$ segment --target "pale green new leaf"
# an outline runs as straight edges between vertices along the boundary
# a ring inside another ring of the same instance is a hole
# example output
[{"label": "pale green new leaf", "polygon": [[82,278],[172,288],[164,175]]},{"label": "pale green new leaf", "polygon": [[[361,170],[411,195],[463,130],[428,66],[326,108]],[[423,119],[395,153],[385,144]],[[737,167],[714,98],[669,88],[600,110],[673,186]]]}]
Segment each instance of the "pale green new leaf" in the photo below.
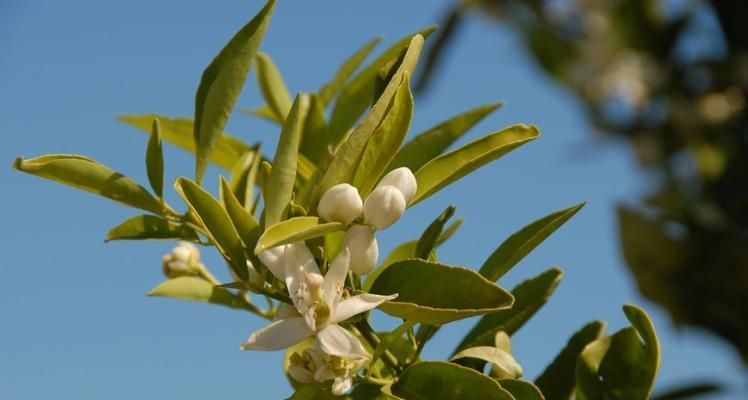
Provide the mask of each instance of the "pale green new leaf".
[{"label": "pale green new leaf", "polygon": [[433,159],[421,167],[415,174],[418,185],[417,192],[410,204],[416,204],[450,184],[482,166],[499,158],[514,149],[538,137],[540,133],[535,126],[519,124],[488,135],[473,141],[450,152]]},{"label": "pale green new leaf", "polygon": [[478,346],[465,349],[452,356],[450,361],[466,358],[478,359],[492,364],[503,372],[514,378],[518,378],[522,376],[523,372],[522,368],[514,358],[511,353],[493,346]]},{"label": "pale green new leaf", "polygon": [[341,65],[331,80],[320,88],[318,92],[323,108],[331,102],[340,91],[351,76],[374,48],[381,40],[381,37],[376,37],[368,42],[347,59]]},{"label": "pale green new leaf", "polygon": [[489,257],[484,263],[479,272],[488,279],[494,281],[500,278],[535,248],[586,205],[586,201],[572,207],[562,210],[553,213],[535,221],[513,234],[500,245]]},{"label": "pale green new leaf", "polygon": [[163,159],[163,153],[161,139],[161,129],[159,121],[156,117],[153,121],[151,134],[149,138],[146,154],[146,161],[147,175],[151,186],[155,193],[159,197],[163,197],[164,166]]},{"label": "pale green new leaf", "polygon": [[450,266],[420,259],[406,259],[393,264],[380,273],[369,289],[371,293],[384,295],[399,294],[396,299],[382,304],[379,308],[386,313],[405,319],[428,324],[441,324],[468,317],[511,308],[513,301],[512,295],[500,287],[482,277],[474,271],[463,267]]},{"label": "pale green new leaf", "polygon": [[[155,114],[144,114],[140,115],[121,115],[117,117],[121,121],[126,123],[148,134],[151,130],[153,118],[158,118],[161,126],[161,139],[191,153],[195,154],[195,143],[193,135],[194,127],[193,120],[188,118],[172,118]],[[214,149],[210,156],[210,161],[222,168],[229,170],[233,167],[239,158],[245,153],[250,150],[250,147],[239,139],[224,133],[218,139]]]},{"label": "pale green new leaf", "polygon": [[143,240],[152,239],[171,240],[178,239],[192,241],[198,241],[199,237],[195,231],[185,225],[177,224],[156,216],[150,215],[140,215],[128,219],[110,230],[107,234],[106,241],[117,240]]},{"label": "pale green new leaf", "polygon": [[276,121],[284,121],[286,116],[291,108],[292,100],[285,83],[279,71],[268,54],[261,52],[257,54],[257,78],[260,89],[269,109],[273,114]]},{"label": "pale green new leaf", "polygon": [[308,216],[302,216],[289,219],[268,227],[259,239],[254,250],[255,254],[258,254],[264,250],[286,244],[298,242],[325,235],[332,232],[341,231],[345,229],[345,225],[339,222],[319,223],[318,217]]},{"label": "pale green new leaf", "polygon": [[400,377],[389,389],[392,394],[406,400],[516,400],[512,395],[501,387],[497,381],[477,371],[452,363],[440,361],[425,361],[416,363],[404,371]]},{"label": "pale green new leaf", "polygon": [[196,182],[201,182],[210,157],[234,107],[265,32],[275,5],[275,0],[269,0],[260,12],[247,24],[236,33],[203,72],[196,94],[195,105],[194,138],[196,146]]},{"label": "pale green new leaf", "polygon": [[221,175],[220,180],[221,185],[220,196],[221,203],[225,209],[246,250],[249,255],[256,244],[259,236],[259,223],[241,204],[234,195],[228,182]]},{"label": "pale green new leaf", "polygon": [[160,215],[163,211],[163,205],[143,187],[132,179],[118,172],[114,171],[90,158],[78,155],[60,154],[51,154],[29,159],[17,157],[13,164],[15,169],[64,184],[105,197],[129,206],[142,209]]},{"label": "pale green new leaf", "polygon": [[209,282],[197,277],[183,276],[164,281],[148,293],[148,296],[159,297],[167,297],[182,300],[214,304],[226,306],[231,308],[246,309],[247,303],[238,296],[223,288],[214,285]]},{"label": "pale green new leaf", "polygon": [[433,127],[415,136],[410,140],[397,152],[388,169],[394,169],[400,167],[408,167],[412,171],[416,171],[429,161],[440,155],[471,128],[489,114],[501,106],[501,102],[475,108],[456,116]]},{"label": "pale green new leaf", "polygon": [[242,280],[248,279],[248,273],[246,265],[246,260],[241,240],[227,212],[216,199],[194,182],[181,176],[175,183],[175,188],[189,206],[191,212],[198,221],[206,230],[209,234],[211,239],[229,264],[233,272]]}]

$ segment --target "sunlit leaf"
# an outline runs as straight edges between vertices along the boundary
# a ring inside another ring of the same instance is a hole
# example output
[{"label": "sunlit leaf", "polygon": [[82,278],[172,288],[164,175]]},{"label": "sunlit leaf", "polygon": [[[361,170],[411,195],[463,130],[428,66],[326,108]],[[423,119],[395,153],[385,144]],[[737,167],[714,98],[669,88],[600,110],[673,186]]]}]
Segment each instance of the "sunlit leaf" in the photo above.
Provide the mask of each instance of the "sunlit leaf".
[{"label": "sunlit leaf", "polygon": [[220,180],[221,185],[220,196],[221,203],[225,209],[247,252],[248,256],[256,244],[259,236],[259,223],[239,202],[234,195],[228,182],[221,175]]},{"label": "sunlit leaf", "polygon": [[158,119],[157,118],[153,120],[152,131],[148,143],[146,154],[146,165],[149,182],[155,194],[159,197],[163,197],[164,166],[163,159],[163,155],[161,139],[161,127]]},{"label": "sunlit leaf", "polygon": [[391,393],[405,400],[478,400],[514,400],[510,393],[505,390],[493,379],[477,371],[448,362],[434,361],[416,363],[404,371],[397,382],[392,385],[390,389]]},{"label": "sunlit leaf", "polygon": [[510,376],[516,378],[522,376],[523,372],[522,368],[510,353],[502,349],[491,346],[478,346],[465,349],[452,356],[450,361],[466,358],[478,359],[490,363]]},{"label": "sunlit leaf", "polygon": [[254,252],[257,254],[267,249],[286,244],[298,242],[321,236],[331,232],[340,231],[346,228],[344,224],[338,222],[320,223],[318,217],[307,216],[292,218],[271,226],[267,228],[258,241]]},{"label": "sunlit leaf", "polygon": [[510,393],[516,400],[544,400],[546,399],[538,388],[533,383],[523,380],[507,378],[497,380],[502,388]]},{"label": "sunlit leaf", "polygon": [[177,224],[156,216],[150,215],[140,215],[128,219],[110,230],[107,235],[106,241],[117,240],[139,240],[154,239],[171,240],[178,239],[192,241],[199,241],[198,236],[194,230],[182,224]]},{"label": "sunlit leaf", "polygon": [[292,100],[285,83],[279,71],[268,54],[261,52],[257,54],[257,80],[263,96],[269,108],[277,121],[284,121],[286,116],[291,108]]},{"label": "sunlit leaf", "polygon": [[167,297],[182,300],[191,301],[221,305],[232,308],[247,309],[247,303],[238,296],[223,288],[214,285],[209,282],[197,277],[184,276],[166,280],[149,292],[147,296],[160,297]]}]

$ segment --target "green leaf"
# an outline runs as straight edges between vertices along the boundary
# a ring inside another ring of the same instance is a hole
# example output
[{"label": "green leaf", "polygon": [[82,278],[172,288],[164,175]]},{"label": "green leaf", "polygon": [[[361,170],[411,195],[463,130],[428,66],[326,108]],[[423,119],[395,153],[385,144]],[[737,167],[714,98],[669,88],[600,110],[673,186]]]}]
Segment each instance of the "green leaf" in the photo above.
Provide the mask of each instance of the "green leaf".
[{"label": "green leaf", "polygon": [[413,98],[410,90],[408,74],[406,72],[395,94],[389,110],[380,124],[369,138],[357,167],[352,185],[359,189],[359,193],[363,199],[369,194],[383,175],[392,158],[406,137],[413,114]]},{"label": "green leaf", "polygon": [[403,372],[398,381],[393,384],[390,389],[391,393],[406,400],[514,400],[513,396],[505,390],[493,379],[477,371],[447,362],[437,361],[417,362]]},{"label": "green leaf", "polygon": [[254,195],[254,190],[257,185],[259,170],[262,157],[259,145],[257,145],[242,155],[231,169],[230,188],[232,192],[240,204],[249,212],[253,207]]},{"label": "green leaf", "polygon": [[[411,50],[413,37],[418,36],[425,38],[436,29],[434,25],[407,36],[391,46],[360,72],[346,83],[337,99],[330,118],[330,136],[335,143],[340,142],[349,130],[375,99],[375,88],[376,76],[380,68],[398,56],[405,49]],[[396,84],[400,84],[398,77]],[[412,67],[409,72],[412,76]],[[388,99],[385,103],[389,103]]]},{"label": "green leaf", "polygon": [[[158,118],[161,128],[161,139],[191,153],[195,153],[195,144],[193,135],[194,125],[192,119],[184,118],[177,118],[173,119],[165,116],[154,114],[144,114],[140,115],[121,115],[117,117],[119,120],[147,133],[151,131],[153,118]],[[214,149],[210,156],[210,161],[224,169],[229,170],[233,167],[239,158],[245,153],[250,150],[249,146],[237,138],[224,133],[218,139]]]},{"label": "green leaf", "polygon": [[331,156],[329,148],[329,139],[327,136],[327,127],[325,121],[325,113],[324,106],[317,95],[311,94],[309,97],[309,105],[305,119],[299,152],[303,155],[312,163],[316,171],[316,165],[319,165],[323,160],[328,161]]},{"label": "green leaf", "polygon": [[428,226],[418,241],[416,247],[415,254],[416,258],[427,259],[434,249],[447,221],[453,216],[456,208],[452,205],[449,205],[439,217]]},{"label": "green leaf", "polygon": [[478,346],[474,347],[468,348],[459,352],[450,358],[450,361],[466,358],[478,359],[492,364],[506,374],[515,378],[522,376],[523,372],[522,368],[508,351],[491,346]]},{"label": "green leaf", "polygon": [[501,102],[478,107],[456,116],[433,127],[417,135],[410,140],[397,152],[388,169],[392,170],[399,167],[407,167],[413,171],[416,171],[429,161],[443,153],[450,146],[471,128],[489,114],[501,106]]},{"label": "green leaf", "polygon": [[502,388],[511,393],[514,398],[520,400],[544,400],[546,399],[538,388],[530,382],[523,380],[505,378],[507,379],[499,379],[498,381]]},{"label": "green leaf", "polygon": [[248,279],[248,274],[244,252],[241,240],[227,212],[216,199],[194,182],[181,176],[175,183],[175,188],[181,195],[200,224],[205,228],[213,242],[229,264],[233,272],[242,280]]},{"label": "green leaf", "polygon": [[180,239],[190,241],[199,241],[198,236],[194,230],[184,225],[176,224],[156,216],[148,215],[140,215],[128,219],[110,230],[107,234],[106,241],[117,240],[135,240],[158,239]]},{"label": "green leaf", "polygon": [[14,161],[13,167],[18,170],[61,183],[108,198],[123,204],[148,211],[160,215],[163,211],[162,204],[145,189],[134,180],[99,163],[93,159],[78,155],[58,154],[49,154],[30,159],[19,157]]},{"label": "green leaf", "polygon": [[197,277],[183,276],[164,281],[148,293],[148,296],[157,297],[167,297],[182,300],[215,304],[240,309],[247,309],[247,303],[238,296],[223,288],[214,285],[209,282]]},{"label": "green leaf", "polygon": [[149,182],[156,195],[161,198],[163,194],[164,168],[161,138],[161,129],[159,121],[156,117],[153,121],[152,131],[149,139],[146,154],[146,165]]},{"label": "green leaf", "polygon": [[597,340],[586,346],[578,359],[576,366],[577,389],[576,398],[582,400],[605,399],[649,399],[659,366],[659,346],[655,331],[651,321],[644,311],[635,306],[625,305],[624,312],[633,326],[621,330],[612,335]]},{"label": "green leaf", "polygon": [[507,291],[487,280],[472,270],[466,268],[451,266],[419,259],[406,259],[392,264],[377,277],[370,289],[371,293],[386,295],[398,293],[397,299],[380,305],[380,309],[391,315],[418,322],[433,324],[440,324],[476,315],[508,309],[512,304],[513,298]]},{"label": "green leaf", "polygon": [[[411,321],[405,321],[405,322],[392,331],[378,335],[381,340],[372,353],[369,365],[374,365],[384,352],[391,349],[398,341],[404,340],[403,336],[415,323]],[[368,368],[367,376],[371,374],[372,368]],[[408,341],[407,348],[410,344]]]},{"label": "green leaf", "polygon": [[204,71],[196,93],[195,104],[194,138],[196,146],[196,182],[201,182],[208,162],[232,111],[256,54],[275,6],[275,0],[269,0],[260,12],[247,24],[238,31]]},{"label": "green leaf", "polygon": [[281,221],[285,210],[291,200],[296,177],[299,139],[301,128],[303,111],[301,107],[306,108],[308,104],[307,98],[299,93],[294,102],[282,129],[266,188],[263,192],[265,207],[265,226],[271,226]]},{"label": "green leaf", "polygon": [[254,109],[240,109],[239,111],[244,114],[261,118],[277,124],[282,126],[283,120],[279,119],[273,110],[266,104]]},{"label": "green leaf", "polygon": [[431,160],[415,172],[416,179],[418,184],[417,192],[410,204],[416,204],[450,184],[482,166],[499,158],[514,149],[538,137],[540,133],[535,126],[519,124],[501,130],[480,138]]},{"label": "green leaf", "polygon": [[234,195],[228,183],[222,175],[220,179],[221,184],[220,197],[221,202],[233,224],[233,225],[249,255],[256,244],[259,236],[259,223],[239,202]]},{"label": "green leaf", "polygon": [[470,347],[492,345],[496,332],[503,331],[510,335],[514,333],[528,321],[546,302],[560,281],[563,273],[560,269],[553,268],[516,286],[511,292],[515,299],[514,304],[511,308],[483,316],[471,331],[466,335],[454,353]]},{"label": "green leaf", "polygon": [[572,207],[558,211],[537,220],[519,230],[513,234],[500,245],[489,257],[480,269],[480,273],[488,279],[495,281],[500,278],[535,248],[586,205],[585,201]]},{"label": "green leaf", "polygon": [[699,383],[689,383],[683,386],[670,389],[664,393],[659,393],[653,397],[653,400],[677,400],[694,399],[699,398],[704,395],[713,395],[719,393],[724,392],[724,388],[722,385],[711,382],[703,382]]},{"label": "green leaf", "polygon": [[370,137],[379,125],[389,109],[395,94],[405,74],[410,74],[415,67],[423,45],[423,36],[417,35],[412,38],[400,65],[389,83],[374,105],[359,124],[352,131],[345,142],[338,149],[330,165],[325,172],[320,181],[312,206],[315,206],[321,195],[334,185],[345,182],[352,182],[355,174],[357,165],[361,158]]},{"label": "green leaf", "polygon": [[286,85],[279,71],[268,54],[261,52],[257,54],[257,80],[263,96],[268,106],[278,121],[284,121],[291,107],[292,101]]},{"label": "green leaf", "polygon": [[271,226],[267,228],[258,241],[254,251],[256,255],[267,249],[286,244],[298,242],[325,235],[332,232],[341,231],[345,229],[345,225],[341,223],[337,222],[324,223],[320,224],[318,217],[308,216],[295,217]]},{"label": "green leaf", "polygon": [[374,48],[380,41],[381,37],[376,37],[368,42],[347,59],[341,65],[331,80],[320,88],[319,92],[319,98],[322,104],[323,108],[333,100],[337,95],[351,76]]},{"label": "green leaf", "polygon": [[587,324],[572,336],[565,347],[556,357],[553,361],[535,381],[547,400],[567,400],[571,399],[573,394],[576,380],[575,375],[575,366],[578,358],[581,353],[588,344],[600,338],[605,328],[605,323],[598,321],[594,321]]}]

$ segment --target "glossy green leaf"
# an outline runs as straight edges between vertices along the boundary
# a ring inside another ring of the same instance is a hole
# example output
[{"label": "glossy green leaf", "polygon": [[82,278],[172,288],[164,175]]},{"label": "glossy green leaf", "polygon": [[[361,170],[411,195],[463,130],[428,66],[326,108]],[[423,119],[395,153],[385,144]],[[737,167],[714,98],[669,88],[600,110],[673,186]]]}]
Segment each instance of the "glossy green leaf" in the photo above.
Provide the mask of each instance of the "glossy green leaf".
[{"label": "glossy green leaf", "polygon": [[[375,95],[375,79],[379,69],[406,49],[410,50],[413,37],[418,36],[425,38],[436,29],[432,26],[409,35],[394,44],[363,69],[346,83],[337,99],[330,118],[330,135],[335,144],[339,142],[344,138],[346,133],[366,110],[374,99]],[[412,67],[408,73],[412,75]]]},{"label": "glossy green leaf", "polygon": [[189,206],[190,210],[209,234],[211,239],[229,264],[233,272],[242,280],[248,279],[246,261],[241,240],[227,212],[216,199],[194,182],[181,176],[175,183],[175,188],[180,194]]},{"label": "glossy green leaf", "polygon": [[151,186],[155,193],[159,197],[163,197],[164,166],[163,159],[163,155],[161,139],[161,129],[159,120],[157,118],[153,120],[152,131],[148,143],[146,154],[146,161],[147,175]]},{"label": "glossy green leaf", "polygon": [[[193,135],[194,127],[192,119],[184,118],[171,118],[160,115],[152,114],[144,114],[140,115],[121,115],[116,117],[121,121],[126,123],[142,131],[147,133],[151,131],[153,118],[158,118],[161,128],[161,139],[191,153],[195,153],[195,144]],[[233,167],[239,158],[250,149],[249,146],[237,138],[224,133],[218,138],[214,149],[210,156],[210,161],[224,169],[229,170]]]},{"label": "glossy green leaf", "polygon": [[269,108],[273,113],[277,121],[284,121],[291,107],[292,100],[285,83],[279,71],[268,54],[261,52],[257,54],[257,80],[263,96]]},{"label": "glossy green leaf", "polygon": [[308,216],[302,216],[289,219],[268,227],[259,239],[254,250],[256,255],[267,249],[286,244],[298,242],[325,235],[332,232],[341,231],[345,229],[345,225],[339,222],[319,223],[318,217]]},{"label": "glossy green leaf", "polygon": [[397,299],[382,304],[379,308],[388,314],[410,320],[430,324],[440,324],[476,315],[508,309],[512,304],[513,298],[507,291],[487,280],[472,270],[466,268],[451,266],[419,259],[406,259],[393,264],[380,273],[370,288],[371,293],[386,295],[398,293]]},{"label": "glossy green leaf", "polygon": [[416,363],[404,371],[397,382],[392,385],[390,389],[391,393],[405,400],[502,400],[514,400],[510,393],[505,390],[493,379],[477,371],[448,362],[434,361]]},{"label": "glossy green leaf", "polygon": [[268,24],[275,5],[275,0],[269,0],[260,12],[247,24],[236,33],[203,72],[196,94],[195,102],[194,138],[196,146],[196,181],[200,183],[212,153],[220,137],[237,100]]},{"label": "glossy green leaf", "polygon": [[58,154],[49,154],[30,159],[19,157],[12,163],[15,169],[64,184],[105,197],[129,206],[149,211],[156,214],[161,214],[163,209],[161,203],[144,188],[132,179],[105,166],[90,158],[78,155]]},{"label": "glossy green leaf", "polygon": [[541,132],[534,126],[518,124],[480,138],[431,160],[415,172],[416,179],[418,184],[417,192],[410,204],[412,205],[425,199],[443,188],[473,171],[501,157],[512,150],[538,137]]},{"label": "glossy green leaf", "polygon": [[489,257],[480,269],[480,273],[488,279],[495,281],[500,278],[535,248],[586,205],[586,201],[572,207],[562,210],[553,213],[535,221],[513,234],[500,245]]},{"label": "glossy green leaf", "polygon": [[383,175],[392,158],[403,142],[407,134],[413,114],[414,103],[410,88],[408,75],[406,72],[394,96],[389,110],[380,124],[370,136],[357,167],[352,186],[358,188],[360,196],[364,199],[378,182]]},{"label": "glossy green leaf", "polygon": [[347,59],[340,66],[331,80],[320,88],[318,92],[321,103],[323,108],[333,100],[338,94],[350,77],[371,52],[377,44],[381,41],[381,37],[376,37],[368,42]]},{"label": "glossy green leaf", "polygon": [[523,372],[522,368],[519,364],[509,352],[499,348],[491,346],[478,346],[465,349],[452,356],[450,361],[466,358],[478,359],[490,363],[508,375],[515,378],[522,376]]},{"label": "glossy green leaf", "polygon": [[271,172],[266,186],[267,190],[263,190],[263,194],[265,206],[265,226],[271,226],[281,221],[285,210],[291,200],[297,171],[297,165],[299,138],[302,125],[303,108],[307,108],[308,102],[303,94],[298,94],[294,102],[282,129],[275,155],[273,159]]},{"label": "glossy green leaf", "polygon": [[538,388],[530,382],[523,380],[507,378],[497,380],[501,387],[505,390],[511,393],[514,398],[518,400],[544,400],[546,399]]},{"label": "glossy green leaf", "polygon": [[501,106],[501,102],[475,108],[456,116],[433,127],[415,136],[410,140],[397,152],[388,169],[392,170],[399,167],[408,167],[412,171],[416,171],[429,161],[440,155],[471,128],[489,114]]},{"label": "glossy green leaf", "polygon": [[524,325],[546,302],[560,281],[563,274],[560,269],[553,268],[516,286],[511,292],[515,299],[514,304],[511,308],[483,316],[471,331],[467,334],[458,347],[455,353],[470,347],[492,345],[496,332],[503,331],[511,335]]},{"label": "glossy green leaf", "polygon": [[567,400],[571,399],[574,392],[575,384],[576,380],[575,375],[575,368],[578,357],[588,344],[600,338],[603,333],[605,328],[605,323],[598,321],[594,321],[587,324],[572,336],[565,347],[535,381],[535,383],[542,392],[547,400]]},{"label": "glossy green leaf", "polygon": [[442,234],[444,227],[447,222],[453,215],[456,209],[452,204],[434,221],[428,226],[418,241],[416,246],[415,253],[415,258],[427,259],[436,246],[437,242]]},{"label": "glossy green leaf", "polygon": [[259,235],[259,223],[239,202],[234,195],[228,182],[221,175],[220,180],[221,184],[220,197],[221,203],[225,209],[244,246],[248,253],[253,249],[257,242]]},{"label": "glossy green leaf", "polygon": [[188,276],[183,276],[164,281],[148,293],[148,296],[159,297],[167,297],[182,300],[214,304],[226,306],[231,308],[246,309],[247,303],[242,298],[221,287],[215,286],[209,282],[201,278]]},{"label": "glossy green leaf", "polygon": [[198,236],[194,230],[184,225],[174,223],[159,217],[151,215],[140,215],[128,219],[110,230],[107,234],[106,241],[117,240],[137,240],[156,239],[169,240],[178,239],[190,241],[199,241]]}]

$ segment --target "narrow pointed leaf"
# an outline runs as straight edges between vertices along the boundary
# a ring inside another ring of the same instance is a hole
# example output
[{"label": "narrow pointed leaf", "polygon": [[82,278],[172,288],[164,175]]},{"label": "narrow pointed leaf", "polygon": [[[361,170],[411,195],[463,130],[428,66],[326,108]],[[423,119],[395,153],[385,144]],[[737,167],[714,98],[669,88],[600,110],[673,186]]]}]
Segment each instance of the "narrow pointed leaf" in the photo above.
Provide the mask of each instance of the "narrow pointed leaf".
[{"label": "narrow pointed leaf", "polygon": [[196,182],[201,182],[209,160],[232,111],[256,54],[275,6],[275,0],[269,0],[263,8],[251,21],[238,31],[204,71],[196,93],[195,104],[194,138],[196,146]]},{"label": "narrow pointed leaf", "polygon": [[514,398],[518,400],[544,400],[546,399],[538,388],[530,382],[524,380],[505,378],[507,379],[499,379],[498,382],[503,389],[511,393]]},{"label": "narrow pointed leaf", "polygon": [[417,171],[430,160],[440,155],[471,128],[489,114],[501,106],[501,102],[475,108],[456,116],[433,127],[415,136],[410,140],[399,150],[390,164],[389,169],[394,169],[400,167],[407,167],[413,171]]},{"label": "narrow pointed leaf", "polygon": [[242,155],[236,163],[231,169],[230,188],[236,198],[247,211],[252,210],[255,190],[257,183],[260,165],[262,158],[259,145],[256,145],[249,151]]},{"label": "narrow pointed leaf", "polygon": [[254,251],[256,255],[265,250],[285,244],[298,242],[321,236],[333,232],[345,230],[345,225],[339,222],[319,223],[318,217],[306,216],[288,219],[267,228],[258,241]]},{"label": "narrow pointed leaf", "polygon": [[197,233],[192,229],[184,225],[176,224],[162,218],[151,215],[140,215],[131,218],[123,222],[110,230],[107,234],[106,241],[117,240],[141,240],[152,239],[171,240],[178,239],[192,241],[199,241]]},{"label": "narrow pointed leaf", "polygon": [[146,159],[147,175],[151,186],[155,194],[159,197],[163,197],[164,166],[163,161],[163,155],[161,139],[161,129],[159,120],[157,118],[153,120],[152,132],[149,139],[146,154]]},{"label": "narrow pointed leaf", "polygon": [[157,297],[167,297],[182,300],[191,301],[221,305],[232,308],[247,309],[246,302],[226,289],[216,286],[198,277],[183,276],[164,281],[148,293],[148,296]]},{"label": "narrow pointed leaf", "polygon": [[283,120],[279,119],[275,112],[266,104],[254,109],[240,109],[239,111],[243,114],[258,117],[277,124],[279,125],[283,125]]},{"label": "narrow pointed leaf", "polygon": [[522,368],[510,353],[502,349],[491,346],[478,346],[465,349],[452,356],[450,361],[466,358],[478,359],[493,364],[495,368],[499,369],[510,376],[518,379],[523,373]]},{"label": "narrow pointed leaf", "polygon": [[341,65],[331,80],[318,90],[320,100],[323,108],[331,102],[338,94],[350,77],[356,70],[374,48],[381,40],[381,37],[376,37],[368,42],[347,59]]},{"label": "narrow pointed leaf", "polygon": [[428,226],[418,241],[415,253],[416,258],[427,259],[436,246],[437,242],[442,234],[444,227],[447,222],[453,215],[455,211],[455,207],[451,205],[434,221]]},{"label": "narrow pointed leaf", "polygon": [[416,363],[404,371],[398,380],[389,388],[392,394],[406,400],[474,400],[478,399],[485,400],[514,400],[513,396],[501,387],[498,382],[480,372],[451,363],[439,361],[426,361]]},{"label": "narrow pointed leaf", "polygon": [[129,206],[142,209],[157,214],[161,214],[163,210],[161,203],[144,188],[132,179],[118,172],[114,171],[90,158],[78,155],[60,154],[51,154],[29,159],[17,157],[13,164],[15,169],[64,184],[105,197]]},{"label": "narrow pointed leaf", "polygon": [[233,193],[228,182],[222,176],[220,177],[221,187],[220,196],[221,202],[233,224],[247,252],[250,253],[256,244],[259,236],[259,223],[255,219],[240,203],[236,198]]},{"label": "narrow pointed leaf", "polygon": [[457,149],[433,159],[421,167],[415,174],[418,185],[417,192],[410,204],[415,204],[430,196],[443,188],[473,171],[501,157],[516,148],[538,137],[540,133],[536,127],[521,124],[512,126],[473,141]]},{"label": "narrow pointed leaf", "polygon": [[257,53],[257,80],[263,96],[269,108],[273,113],[277,121],[284,121],[291,107],[292,100],[285,83],[279,71],[268,54],[264,53]]},{"label": "narrow pointed leaf", "polygon": [[327,133],[327,128],[325,120],[325,113],[324,106],[317,95],[311,94],[309,97],[309,106],[305,117],[299,152],[308,159],[315,169],[323,160],[327,161],[331,156],[329,148],[330,143]]},{"label": "narrow pointed leaf", "polygon": [[562,210],[553,213],[535,221],[513,234],[500,245],[489,257],[480,269],[480,273],[488,279],[495,281],[500,278],[535,248],[586,205],[586,201],[572,207]]}]

